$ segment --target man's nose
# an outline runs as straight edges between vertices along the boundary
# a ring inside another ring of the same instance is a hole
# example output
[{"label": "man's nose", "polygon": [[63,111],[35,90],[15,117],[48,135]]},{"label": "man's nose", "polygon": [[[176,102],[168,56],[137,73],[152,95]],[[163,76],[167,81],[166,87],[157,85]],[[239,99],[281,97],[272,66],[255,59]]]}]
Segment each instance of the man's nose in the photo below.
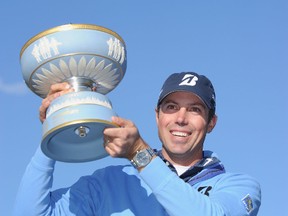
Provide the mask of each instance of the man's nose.
[{"label": "man's nose", "polygon": [[183,107],[179,109],[177,113],[177,120],[176,120],[178,124],[183,125],[183,124],[187,124],[188,120],[187,116],[187,112],[186,108]]}]

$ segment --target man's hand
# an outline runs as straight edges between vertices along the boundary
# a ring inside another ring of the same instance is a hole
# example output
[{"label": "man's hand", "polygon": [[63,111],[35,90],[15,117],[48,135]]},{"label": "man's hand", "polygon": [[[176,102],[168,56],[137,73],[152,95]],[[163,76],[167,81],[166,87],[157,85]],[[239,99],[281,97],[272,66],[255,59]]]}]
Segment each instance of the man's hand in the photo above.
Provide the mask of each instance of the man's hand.
[{"label": "man's hand", "polygon": [[116,128],[106,128],[103,133],[104,137],[105,149],[109,155],[113,157],[126,158],[130,160],[131,160],[138,150],[144,149],[148,147],[148,146],[145,142],[141,137],[137,128],[132,121],[127,120],[119,117],[112,117],[112,121],[120,127]]},{"label": "man's hand", "polygon": [[60,96],[74,91],[68,83],[64,82],[65,83],[59,83],[51,85],[50,90],[45,99],[42,100],[42,103],[39,109],[39,118],[42,124],[46,118],[46,112],[49,106],[54,99]]}]

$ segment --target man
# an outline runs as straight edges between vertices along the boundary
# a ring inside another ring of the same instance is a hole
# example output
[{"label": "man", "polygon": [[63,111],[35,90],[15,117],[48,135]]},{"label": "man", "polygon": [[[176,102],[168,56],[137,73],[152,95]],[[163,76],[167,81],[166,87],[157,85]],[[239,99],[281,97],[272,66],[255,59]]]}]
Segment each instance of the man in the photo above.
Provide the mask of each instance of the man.
[{"label": "man", "polygon": [[[118,117],[113,117],[112,121],[122,127],[116,128],[108,128],[104,130],[105,149],[113,157],[127,158],[133,165],[119,166],[112,166],[97,170],[94,174],[80,178],[75,184],[68,188],[51,191],[53,173],[55,161],[44,156],[39,148],[27,168],[20,187],[15,209],[15,215],[98,215],[102,216],[111,215],[118,216],[123,215],[128,216],[132,215],[141,216],[153,215],[158,216],[162,215],[195,216],[218,216],[231,215],[235,216],[256,215],[260,206],[261,194],[259,184],[250,176],[225,172],[223,165],[212,152],[203,150],[206,134],[212,131],[216,124],[217,120],[215,113],[216,106],[214,89],[210,81],[206,77],[193,72],[174,73],[166,80],[161,90],[156,109],[156,119],[159,137],[162,144],[162,150],[154,152],[141,137],[137,128],[131,121]],[[45,121],[45,112],[50,103],[54,98],[71,91],[66,83],[53,85],[49,94],[40,107],[40,120]]]}]

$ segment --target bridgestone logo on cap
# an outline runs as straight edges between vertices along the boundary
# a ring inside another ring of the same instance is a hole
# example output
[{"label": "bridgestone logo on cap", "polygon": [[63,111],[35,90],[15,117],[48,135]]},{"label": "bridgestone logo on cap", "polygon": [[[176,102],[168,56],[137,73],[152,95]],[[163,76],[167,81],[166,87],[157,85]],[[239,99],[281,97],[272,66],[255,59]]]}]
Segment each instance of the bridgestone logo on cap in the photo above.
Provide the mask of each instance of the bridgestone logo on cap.
[{"label": "bridgestone logo on cap", "polygon": [[189,86],[195,86],[197,81],[198,81],[198,77],[194,76],[196,75],[187,74],[182,78],[182,82],[178,85],[180,86],[184,85]]}]

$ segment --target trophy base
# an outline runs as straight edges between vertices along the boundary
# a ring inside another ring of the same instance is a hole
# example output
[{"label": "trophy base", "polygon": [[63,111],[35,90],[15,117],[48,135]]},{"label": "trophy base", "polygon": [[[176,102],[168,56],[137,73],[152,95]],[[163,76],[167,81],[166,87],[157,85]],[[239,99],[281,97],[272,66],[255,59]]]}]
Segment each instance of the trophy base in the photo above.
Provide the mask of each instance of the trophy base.
[{"label": "trophy base", "polygon": [[53,100],[46,113],[46,119],[43,123],[42,131],[43,131],[41,147],[43,152],[49,157],[55,160],[65,162],[84,162],[101,159],[107,155],[103,145],[104,141],[103,134],[103,130],[108,127],[119,127],[111,121],[112,116],[117,116],[117,114],[113,111],[111,103],[106,96],[95,92],[81,91],[83,92],[74,92],[63,95]]},{"label": "trophy base", "polygon": [[80,162],[86,162],[100,159],[106,157],[108,155],[104,148],[103,143],[103,130],[108,127],[117,127],[114,125],[105,123],[97,122],[86,122],[84,123],[72,123],[58,129],[52,132],[43,139],[41,146],[42,150],[46,156],[58,161],[75,163]]}]

